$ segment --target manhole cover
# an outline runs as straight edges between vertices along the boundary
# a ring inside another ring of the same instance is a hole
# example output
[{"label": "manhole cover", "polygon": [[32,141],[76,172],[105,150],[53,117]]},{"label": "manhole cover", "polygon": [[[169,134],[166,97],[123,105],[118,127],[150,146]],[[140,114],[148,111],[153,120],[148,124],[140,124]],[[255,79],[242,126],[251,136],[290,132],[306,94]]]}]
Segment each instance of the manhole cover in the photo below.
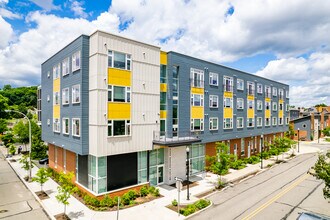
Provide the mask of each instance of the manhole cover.
[{"label": "manhole cover", "polygon": [[0,213],[4,213],[9,211],[8,210],[0,210]]}]

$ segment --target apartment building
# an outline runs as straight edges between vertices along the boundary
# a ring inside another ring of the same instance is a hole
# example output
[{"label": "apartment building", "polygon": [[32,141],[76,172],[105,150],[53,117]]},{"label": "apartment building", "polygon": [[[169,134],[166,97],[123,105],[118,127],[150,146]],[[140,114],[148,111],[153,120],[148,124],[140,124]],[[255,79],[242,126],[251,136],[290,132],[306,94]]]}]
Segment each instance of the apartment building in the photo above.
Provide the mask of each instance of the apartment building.
[{"label": "apartment building", "polygon": [[204,171],[205,163],[205,155],[215,155],[215,142],[223,141],[230,145],[230,152],[240,157],[248,157],[259,152],[261,147],[260,136],[264,135],[264,141],[271,142],[275,136],[281,136],[288,128],[289,86],[281,83],[174,52],[164,52],[158,47],[97,30],[89,36],[82,35],[50,58],[42,64],[42,83],[41,104],[42,138],[49,144],[49,166],[57,171],[75,172],[76,183],[80,188],[96,196],[101,196],[107,193],[113,194],[121,194],[130,189],[140,187],[146,184],[157,185],[175,183],[175,177],[186,178],[186,155],[189,150],[190,175],[195,175]]}]

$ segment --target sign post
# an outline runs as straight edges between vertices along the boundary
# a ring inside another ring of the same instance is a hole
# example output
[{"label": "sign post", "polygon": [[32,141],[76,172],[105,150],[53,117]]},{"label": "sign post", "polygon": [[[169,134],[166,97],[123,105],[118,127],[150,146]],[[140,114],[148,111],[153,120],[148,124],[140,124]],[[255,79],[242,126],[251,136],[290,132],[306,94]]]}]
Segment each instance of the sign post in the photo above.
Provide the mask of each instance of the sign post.
[{"label": "sign post", "polygon": [[183,179],[176,177],[175,176],[176,183],[176,187],[178,190],[178,214],[180,217],[180,193],[182,189],[183,184],[182,186]]}]

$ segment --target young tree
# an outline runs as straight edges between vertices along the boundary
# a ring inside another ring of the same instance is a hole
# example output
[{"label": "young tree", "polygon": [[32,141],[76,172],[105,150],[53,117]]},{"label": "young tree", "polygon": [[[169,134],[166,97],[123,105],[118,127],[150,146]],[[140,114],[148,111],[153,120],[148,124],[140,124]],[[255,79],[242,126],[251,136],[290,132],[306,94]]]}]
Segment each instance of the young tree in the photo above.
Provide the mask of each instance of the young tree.
[{"label": "young tree", "polygon": [[10,132],[8,133],[7,133],[1,137],[1,139],[6,147],[8,148],[10,144],[13,144],[15,142],[13,134]]},{"label": "young tree", "polygon": [[8,130],[7,125],[7,121],[4,119],[0,119],[0,134],[2,134],[6,131]]},{"label": "young tree", "polygon": [[13,144],[12,143],[9,147],[9,152],[11,155],[15,155],[16,151],[16,146]]},{"label": "young tree", "polygon": [[66,214],[66,206],[69,205],[68,199],[70,198],[70,195],[76,192],[77,192],[78,188],[72,183],[72,180],[74,176],[73,172],[71,172],[64,174],[65,173],[60,173],[59,180],[60,185],[58,187],[58,194],[56,195],[56,199],[61,203],[64,205],[64,214]]},{"label": "young tree", "polygon": [[38,182],[40,184],[41,188],[41,192],[43,191],[43,187],[44,183],[45,183],[49,180],[50,174],[48,170],[49,169],[44,168],[40,168],[37,172],[35,177],[32,178],[33,183],[34,182]]},{"label": "young tree", "polygon": [[317,178],[323,180],[325,184],[325,186],[323,189],[323,194],[325,199],[330,199],[330,151],[329,151],[325,154],[327,155],[319,155],[318,159],[314,166],[311,168],[315,171],[310,172],[310,174]]},{"label": "young tree", "polygon": [[26,150],[26,144],[30,143],[29,142],[29,130],[28,123],[25,123],[25,125],[21,119],[13,128],[13,131],[14,133],[17,137],[17,141],[20,143],[24,144]]},{"label": "young tree", "polygon": [[[30,168],[30,163],[29,159],[30,159],[28,155],[23,155],[20,160],[21,161],[19,161],[22,165],[21,169],[22,168],[28,172],[29,172]],[[31,164],[31,169],[34,167],[32,163]],[[29,175],[28,176],[29,178]]]}]

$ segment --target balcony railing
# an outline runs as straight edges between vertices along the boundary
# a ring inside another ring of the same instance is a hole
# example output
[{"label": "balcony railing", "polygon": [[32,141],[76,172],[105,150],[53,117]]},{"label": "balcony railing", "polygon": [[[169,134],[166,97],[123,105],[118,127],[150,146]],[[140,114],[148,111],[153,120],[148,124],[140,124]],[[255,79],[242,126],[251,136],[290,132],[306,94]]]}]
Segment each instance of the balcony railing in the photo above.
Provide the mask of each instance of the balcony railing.
[{"label": "balcony railing", "polygon": [[155,144],[171,146],[176,146],[185,144],[189,144],[202,141],[200,140],[198,132],[176,132],[154,131],[153,134],[153,143]]},{"label": "balcony railing", "polygon": [[190,81],[191,87],[204,88],[204,81],[202,80],[198,80],[190,78]]},{"label": "balcony railing", "polygon": [[228,84],[223,84],[223,91],[228,92],[233,92],[233,86]]},{"label": "balcony railing", "polygon": [[255,92],[255,90],[253,89],[249,89],[248,87],[247,92],[247,94],[253,96],[254,96]]},{"label": "balcony railing", "polygon": [[266,98],[271,98],[271,93],[269,92],[270,93],[265,93]]}]

